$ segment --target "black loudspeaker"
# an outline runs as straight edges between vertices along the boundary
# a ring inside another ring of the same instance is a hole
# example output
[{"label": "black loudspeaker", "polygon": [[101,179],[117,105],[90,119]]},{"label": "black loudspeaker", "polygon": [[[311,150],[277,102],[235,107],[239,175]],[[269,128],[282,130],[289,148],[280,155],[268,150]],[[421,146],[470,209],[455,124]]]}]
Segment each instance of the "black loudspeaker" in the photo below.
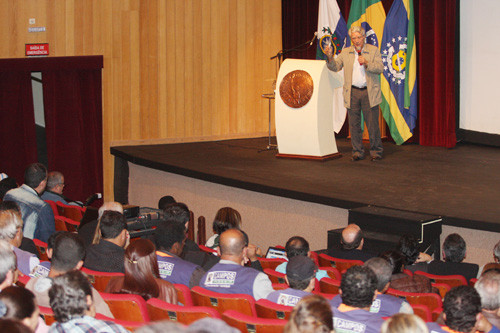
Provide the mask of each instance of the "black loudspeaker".
[{"label": "black loudspeaker", "polygon": [[[363,249],[373,253],[378,253],[395,248],[401,236],[405,234],[410,234],[416,237],[419,241],[421,251],[434,255],[435,259],[440,259],[440,237],[442,230],[442,218],[438,216],[373,206],[366,206],[349,210],[348,224],[355,223],[362,229],[365,241]],[[340,248],[341,229],[328,230],[328,248]]]}]

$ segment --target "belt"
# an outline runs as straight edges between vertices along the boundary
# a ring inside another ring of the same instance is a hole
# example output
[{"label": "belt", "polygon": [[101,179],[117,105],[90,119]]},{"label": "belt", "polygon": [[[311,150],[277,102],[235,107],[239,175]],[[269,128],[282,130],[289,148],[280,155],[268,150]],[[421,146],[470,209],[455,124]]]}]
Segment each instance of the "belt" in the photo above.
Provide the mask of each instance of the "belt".
[{"label": "belt", "polygon": [[361,88],[360,87],[352,86],[353,89],[361,90],[365,90],[368,88],[366,86]]}]

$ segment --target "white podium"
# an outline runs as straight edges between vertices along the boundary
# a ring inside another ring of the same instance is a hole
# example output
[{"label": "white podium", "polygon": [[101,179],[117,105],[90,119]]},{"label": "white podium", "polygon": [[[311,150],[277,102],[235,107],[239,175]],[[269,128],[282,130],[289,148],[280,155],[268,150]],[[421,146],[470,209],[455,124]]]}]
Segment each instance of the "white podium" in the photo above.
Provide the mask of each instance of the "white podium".
[{"label": "white podium", "polygon": [[[286,59],[282,64],[277,79],[275,103],[276,134],[279,153],[275,156],[285,158],[298,158],[320,160],[331,159],[342,156],[338,152],[334,135],[333,118],[333,90],[343,85],[343,80],[341,76],[329,70],[323,60]],[[300,80],[293,80],[296,75],[309,77],[308,89],[300,86]],[[303,104],[308,97],[304,97],[305,90],[310,97],[308,102],[303,106],[292,105],[294,99],[301,101],[295,104]],[[309,81],[312,77],[312,87]],[[312,88],[312,96],[310,93]]]}]

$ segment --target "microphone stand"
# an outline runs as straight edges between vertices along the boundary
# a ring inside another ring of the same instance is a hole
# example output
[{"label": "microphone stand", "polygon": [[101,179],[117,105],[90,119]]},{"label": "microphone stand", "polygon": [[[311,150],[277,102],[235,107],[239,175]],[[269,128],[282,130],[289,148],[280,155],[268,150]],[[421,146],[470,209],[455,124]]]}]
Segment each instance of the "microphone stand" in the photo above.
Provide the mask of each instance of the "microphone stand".
[{"label": "microphone stand", "polygon": [[[309,47],[302,49],[305,50],[312,46],[313,43],[317,36],[316,33],[313,38],[299,45],[297,45],[289,49],[284,49],[280,50],[277,54],[271,57],[270,60],[277,59],[276,77],[282,62],[282,57],[287,54],[294,51],[299,50],[303,47],[309,44]],[[266,148],[258,151],[259,153],[261,152],[278,148],[277,143],[276,145],[271,143],[271,99],[275,99],[275,93],[273,90],[273,93],[263,94],[260,97],[268,99],[269,106],[268,125],[268,144]],[[276,82],[275,79],[273,86]]]}]

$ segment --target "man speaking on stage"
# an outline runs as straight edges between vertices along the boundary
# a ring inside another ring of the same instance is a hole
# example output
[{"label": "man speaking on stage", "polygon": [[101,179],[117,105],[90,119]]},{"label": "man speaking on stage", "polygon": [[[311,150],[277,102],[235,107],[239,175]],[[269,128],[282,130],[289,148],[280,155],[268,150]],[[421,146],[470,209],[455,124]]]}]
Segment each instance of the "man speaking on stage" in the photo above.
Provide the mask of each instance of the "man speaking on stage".
[{"label": "man speaking on stage", "polygon": [[349,31],[352,46],[343,49],[336,59],[334,57],[331,45],[327,45],[324,51],[327,56],[327,65],[329,69],[336,72],[345,67],[344,74],[344,104],[348,111],[349,125],[352,147],[352,160],[356,161],[364,159],[365,155],[362,139],[361,116],[362,111],[364,120],[366,122],[369,134],[371,161],[376,161],[382,159],[383,149],[379,126],[379,105],[382,101],[380,82],[380,75],[383,71],[383,63],[379,49],[375,46],[365,43],[365,30],[359,26],[352,26]]}]

